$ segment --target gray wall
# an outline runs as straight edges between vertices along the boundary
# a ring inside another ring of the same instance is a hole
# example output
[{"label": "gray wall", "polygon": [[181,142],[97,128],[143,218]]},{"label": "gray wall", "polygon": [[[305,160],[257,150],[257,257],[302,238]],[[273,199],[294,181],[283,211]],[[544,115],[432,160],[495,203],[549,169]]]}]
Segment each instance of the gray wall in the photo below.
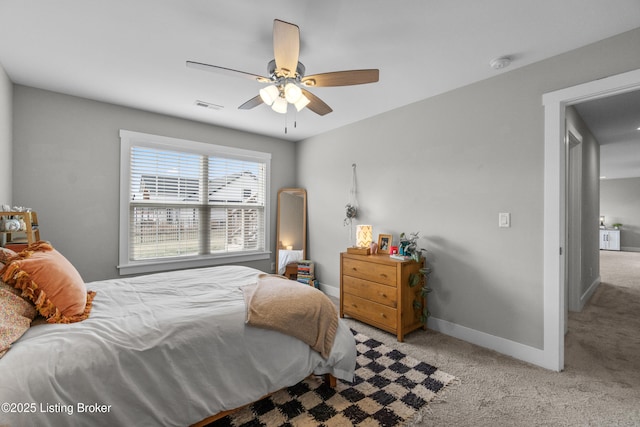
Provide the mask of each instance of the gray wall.
[{"label": "gray wall", "polygon": [[[275,248],[275,229],[277,188],[295,184],[295,172],[290,166],[295,164],[295,143],[166,116],[17,85],[14,88],[14,164],[13,185],[14,203],[31,207],[38,212],[42,238],[51,241],[77,268],[86,281],[117,277],[118,248],[120,128],[135,131],[272,153],[270,201],[270,249]],[[262,261],[249,264],[264,271],[270,271],[270,261]]]},{"label": "gray wall", "polygon": [[599,175],[600,147],[598,142],[577,112],[574,107],[567,107],[566,112],[566,120],[568,124],[572,124],[582,137],[582,231],[581,241],[582,245],[581,258],[581,273],[580,296],[584,295],[595,282],[599,280],[599,226],[600,204],[600,182]]},{"label": "gray wall", "polygon": [[12,109],[13,86],[2,65],[0,63],[0,204],[12,204]]},{"label": "gray wall", "polygon": [[600,184],[601,188],[600,210],[601,214],[605,216],[605,224],[610,227],[614,223],[619,223],[623,224],[620,234],[621,242],[621,249],[629,251],[640,251],[640,178],[628,178],[624,179],[608,179],[602,180]]},{"label": "gray wall", "polygon": [[[310,253],[315,262],[318,278],[324,285],[337,287],[339,283],[339,254],[350,243],[343,222],[351,179],[351,164],[357,162],[359,215],[357,223],[372,223],[375,233],[392,233],[396,242],[400,232],[421,231],[419,245],[429,250],[428,262],[433,266],[429,307],[434,318],[477,331],[538,348],[543,347],[543,214],[544,126],[542,94],[615,74],[640,68],[640,55],[636,55],[640,40],[640,28],[613,38],[443,94],[301,142],[298,148],[298,182],[308,190]],[[512,228],[498,228],[498,212],[511,212]]]}]

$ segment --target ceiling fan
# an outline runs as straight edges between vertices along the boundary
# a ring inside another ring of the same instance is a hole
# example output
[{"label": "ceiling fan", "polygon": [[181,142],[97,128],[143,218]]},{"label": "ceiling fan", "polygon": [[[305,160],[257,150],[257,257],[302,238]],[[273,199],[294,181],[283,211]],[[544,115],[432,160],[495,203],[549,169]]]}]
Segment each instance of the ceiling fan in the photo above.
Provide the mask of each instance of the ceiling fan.
[{"label": "ceiling fan", "polygon": [[356,85],[377,82],[379,78],[379,69],[350,70],[324,73],[306,76],[304,65],[299,62],[300,36],[299,29],[297,25],[275,19],[273,27],[273,35],[274,59],[269,62],[267,67],[268,77],[258,75],[228,68],[191,61],[186,61],[187,67],[248,78],[269,85],[260,90],[259,94],[238,107],[240,109],[251,109],[263,103],[271,106],[274,111],[285,114],[288,108],[288,104],[293,104],[298,112],[306,107],[315,113],[323,116],[333,111],[324,101],[304,88],[311,87],[330,87]]}]

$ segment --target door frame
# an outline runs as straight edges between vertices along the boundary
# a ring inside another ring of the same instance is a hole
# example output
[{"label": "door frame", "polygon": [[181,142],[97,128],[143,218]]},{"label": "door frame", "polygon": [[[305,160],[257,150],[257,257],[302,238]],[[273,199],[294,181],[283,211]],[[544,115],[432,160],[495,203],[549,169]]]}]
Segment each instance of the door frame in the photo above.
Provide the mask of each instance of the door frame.
[{"label": "door frame", "polygon": [[582,201],[583,139],[580,133],[569,123],[567,131],[567,179],[567,200],[568,204],[566,217],[567,225],[567,269],[565,299],[565,335],[568,331],[568,311],[581,311],[580,302],[580,297],[582,278]]},{"label": "door frame", "polygon": [[565,307],[566,229],[566,158],[565,143],[566,129],[565,110],[566,106],[586,101],[640,89],[640,69],[589,82],[553,92],[545,93],[542,98],[544,109],[545,142],[544,149],[544,211],[543,220],[544,226],[543,249],[543,309],[544,319],[543,358],[541,365],[551,370],[560,371],[564,368],[564,334],[565,326],[564,311]]}]

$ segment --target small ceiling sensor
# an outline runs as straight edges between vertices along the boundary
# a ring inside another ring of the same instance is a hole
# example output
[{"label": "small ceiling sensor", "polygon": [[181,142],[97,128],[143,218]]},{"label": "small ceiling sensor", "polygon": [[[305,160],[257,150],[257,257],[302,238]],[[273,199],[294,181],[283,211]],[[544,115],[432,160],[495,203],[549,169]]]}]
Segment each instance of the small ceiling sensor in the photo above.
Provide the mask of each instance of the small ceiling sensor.
[{"label": "small ceiling sensor", "polygon": [[510,65],[512,61],[510,57],[506,56],[502,56],[504,57],[500,57],[492,59],[489,64],[493,68],[497,70],[502,69]]}]

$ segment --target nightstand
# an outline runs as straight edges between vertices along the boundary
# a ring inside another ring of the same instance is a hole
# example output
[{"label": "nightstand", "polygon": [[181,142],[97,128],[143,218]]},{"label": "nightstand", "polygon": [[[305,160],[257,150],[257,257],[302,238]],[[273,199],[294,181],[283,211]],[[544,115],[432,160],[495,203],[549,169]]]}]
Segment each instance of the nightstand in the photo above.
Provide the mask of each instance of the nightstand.
[{"label": "nightstand", "polygon": [[284,276],[289,279],[292,280],[296,280],[297,278],[298,268],[298,264],[296,263],[290,263],[286,265],[285,270]]}]

